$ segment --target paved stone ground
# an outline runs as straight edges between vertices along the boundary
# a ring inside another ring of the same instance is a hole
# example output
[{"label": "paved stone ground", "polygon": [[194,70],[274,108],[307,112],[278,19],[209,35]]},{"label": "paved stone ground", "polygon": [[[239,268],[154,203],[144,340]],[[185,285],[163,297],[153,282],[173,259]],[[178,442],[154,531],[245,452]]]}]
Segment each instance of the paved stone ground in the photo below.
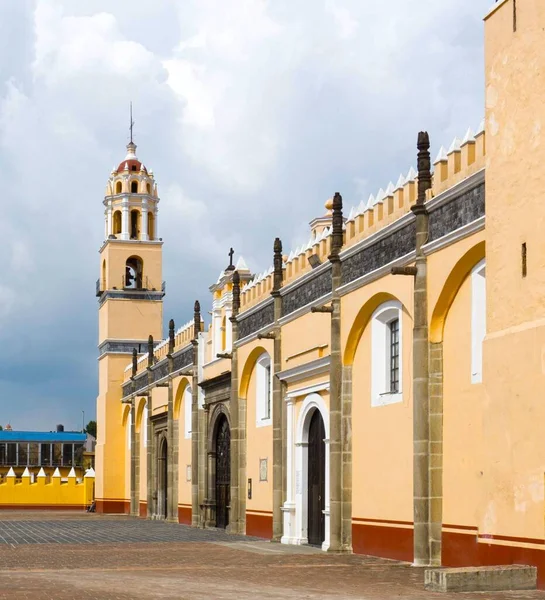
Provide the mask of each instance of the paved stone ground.
[{"label": "paved stone ground", "polygon": [[[100,599],[105,600],[173,600],[274,599],[336,600],[340,598],[368,600],[404,599],[415,600],[441,599],[448,600],[545,600],[544,592],[511,592],[484,594],[433,594],[423,590],[423,571],[407,564],[370,557],[327,554],[315,549],[285,546],[226,534],[220,531],[203,531],[172,524],[120,517],[80,514],[0,512],[0,536],[5,540],[0,545],[0,599],[51,600]],[[85,536],[87,540],[77,539],[78,535]]]}]

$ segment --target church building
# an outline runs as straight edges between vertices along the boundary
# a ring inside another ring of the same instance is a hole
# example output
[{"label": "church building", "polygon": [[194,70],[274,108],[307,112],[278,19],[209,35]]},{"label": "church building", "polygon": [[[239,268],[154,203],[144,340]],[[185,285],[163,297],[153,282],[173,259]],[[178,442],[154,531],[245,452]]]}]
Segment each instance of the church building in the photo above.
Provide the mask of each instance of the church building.
[{"label": "church building", "polygon": [[[99,306],[99,393],[97,401],[96,502],[98,512],[116,512],[263,537],[283,544],[311,544],[331,552],[355,552],[409,561],[416,565],[449,566],[523,563],[537,565],[539,586],[545,587],[545,448],[541,426],[545,417],[545,259],[545,143],[542,129],[545,125],[545,4],[540,0],[500,0],[485,17],[485,121],[452,141],[431,151],[428,133],[416,134],[415,166],[356,206],[336,192],[311,221],[306,244],[287,250],[279,238],[270,241],[271,266],[258,274],[231,252],[208,297],[195,301],[193,317],[177,328],[172,320],[163,334],[162,242],[158,237],[158,189],[154,176],[137,157],[135,143],[128,143],[126,156],[108,177],[105,199],[105,240],[100,251]],[[201,317],[201,305],[212,314],[209,327]]]}]

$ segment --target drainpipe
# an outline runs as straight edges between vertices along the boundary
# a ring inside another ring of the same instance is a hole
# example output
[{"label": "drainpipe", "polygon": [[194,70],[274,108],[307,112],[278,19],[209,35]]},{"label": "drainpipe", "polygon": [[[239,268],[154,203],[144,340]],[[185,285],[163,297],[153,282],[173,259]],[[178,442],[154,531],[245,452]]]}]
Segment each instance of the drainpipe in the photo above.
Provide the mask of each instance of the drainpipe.
[{"label": "drainpipe", "polygon": [[175,327],[174,320],[170,318],[169,325],[169,346],[167,358],[168,364],[168,394],[167,417],[167,494],[167,509],[166,520],[173,522],[177,522],[177,494],[175,493],[174,478],[174,427],[173,404],[174,400],[173,395],[173,381],[172,377],[173,369],[173,356],[175,345]]},{"label": "drainpipe", "polygon": [[283,282],[282,244],[280,239],[276,238],[274,242],[274,262],[273,288],[272,293],[274,305],[274,327],[271,333],[273,338],[273,361],[272,404],[273,440],[273,530],[272,541],[280,542],[283,531],[283,523],[282,508],[284,496],[283,453],[283,433],[286,429],[284,422],[286,418],[282,396],[282,383],[278,377],[278,373],[282,370],[281,343],[281,329],[279,322],[282,315],[282,297],[280,293]]},{"label": "drainpipe", "polygon": [[137,351],[134,347],[132,355],[132,371],[131,376],[132,386],[132,397],[130,407],[131,412],[130,416],[131,428],[131,441],[130,464],[130,480],[131,484],[130,495],[131,500],[130,513],[133,516],[138,516],[139,513],[138,498],[136,483],[137,461],[137,454],[136,419],[136,396],[136,384],[135,379],[137,371]]},{"label": "drainpipe", "polygon": [[198,433],[199,425],[198,386],[198,335],[200,331],[201,319],[200,304],[197,300],[194,305],[194,334],[192,342],[193,350],[192,400],[191,438],[192,442],[191,462],[192,494],[192,527],[199,527],[200,523],[199,496],[199,437]]},{"label": "drainpipe", "polygon": [[237,318],[240,308],[240,274],[235,270],[232,278],[233,288],[232,315],[230,319],[232,326],[231,376],[230,406],[231,424],[231,458],[230,511],[229,515],[230,519],[229,531],[233,533],[243,533],[245,516],[242,512],[245,505],[241,500],[241,494],[244,490],[240,483],[241,473],[244,474],[246,459],[241,456],[242,450],[240,440],[240,422],[244,423],[245,414],[241,421],[241,405],[238,394],[239,381],[238,372],[238,352],[236,344],[238,340],[238,325]]},{"label": "drainpipe", "polygon": [[154,508],[154,475],[153,452],[153,430],[151,416],[152,418],[152,395],[153,373],[152,369],[154,362],[154,344],[153,337],[151,334],[148,339],[148,360],[147,369],[148,387],[147,410],[147,446],[146,450],[147,464],[147,518],[152,519],[155,513]]}]

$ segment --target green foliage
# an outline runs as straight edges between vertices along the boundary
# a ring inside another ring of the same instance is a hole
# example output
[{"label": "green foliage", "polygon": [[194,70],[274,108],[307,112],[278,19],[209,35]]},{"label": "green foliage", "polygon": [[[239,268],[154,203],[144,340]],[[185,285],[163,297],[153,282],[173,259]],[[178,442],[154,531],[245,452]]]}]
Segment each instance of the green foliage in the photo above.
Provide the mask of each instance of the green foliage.
[{"label": "green foliage", "polygon": [[89,421],[84,431],[84,432],[96,437],[97,426],[96,421],[92,420],[90,421]]}]

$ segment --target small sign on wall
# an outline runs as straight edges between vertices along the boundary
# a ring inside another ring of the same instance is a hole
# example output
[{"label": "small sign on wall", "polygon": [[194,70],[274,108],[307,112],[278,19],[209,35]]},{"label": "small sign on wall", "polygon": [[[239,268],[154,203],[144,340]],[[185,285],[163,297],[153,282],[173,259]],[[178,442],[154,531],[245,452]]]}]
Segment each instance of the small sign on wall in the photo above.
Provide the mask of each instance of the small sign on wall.
[{"label": "small sign on wall", "polygon": [[267,481],[268,471],[268,458],[263,458],[265,459],[260,459],[260,467],[259,471],[260,475],[260,482],[264,482]]},{"label": "small sign on wall", "polygon": [[192,469],[191,465],[187,465],[186,468],[186,481],[188,481],[188,482],[192,480]]}]

